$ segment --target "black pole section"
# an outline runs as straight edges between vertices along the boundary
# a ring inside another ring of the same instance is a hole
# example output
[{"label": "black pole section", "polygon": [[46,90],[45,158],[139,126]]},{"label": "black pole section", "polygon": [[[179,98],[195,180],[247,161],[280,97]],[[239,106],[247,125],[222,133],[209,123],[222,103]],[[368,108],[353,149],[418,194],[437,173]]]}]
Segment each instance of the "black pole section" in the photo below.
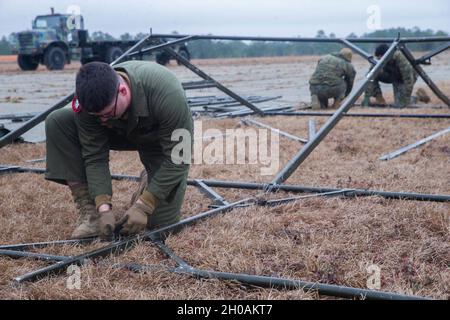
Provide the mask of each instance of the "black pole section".
[{"label": "black pole section", "polygon": [[[344,191],[345,189],[343,196],[347,197],[366,196],[379,196],[391,199],[398,199],[420,201],[446,202],[450,201],[450,195],[441,195],[417,193],[405,192],[397,192],[363,189],[350,189],[354,191],[346,191],[349,189],[326,187],[315,187],[296,185],[275,185],[272,191],[279,191],[306,193],[318,193]],[[247,182],[216,180],[201,180],[206,186],[221,188],[232,188],[254,190],[264,190],[271,186],[270,184]],[[10,172],[20,172],[45,173],[45,169],[40,169],[21,167],[6,167],[2,168],[0,165],[0,173],[2,173],[2,169],[6,168]],[[110,176],[115,180],[127,180],[138,181],[139,177],[130,175],[119,175],[115,174]],[[188,179],[187,184],[193,186],[199,186],[193,179]]]},{"label": "black pole section", "polygon": [[394,293],[343,286],[317,283],[300,280],[289,279],[274,277],[214,271],[197,269],[189,266],[182,266],[174,268],[166,267],[162,270],[160,266],[142,265],[135,263],[124,264],[116,265],[116,267],[125,268],[134,272],[138,273],[150,271],[150,272],[163,270],[174,273],[187,275],[202,279],[216,279],[234,281],[238,281],[243,284],[253,285],[259,287],[265,287],[291,290],[316,291],[321,295],[354,299],[387,300],[430,300],[425,297],[411,296]]},{"label": "black pole section", "polygon": [[182,83],[183,89],[186,90],[190,90],[208,88],[215,87],[215,84],[212,82],[207,80],[204,80],[200,81],[196,81],[186,82]]},{"label": "black pole section", "polygon": [[434,83],[431,79],[426,73],[420,65],[415,62],[415,59],[411,52],[406,46],[402,44],[399,48],[411,64],[415,70],[421,77],[423,80],[430,88],[436,95],[441,100],[450,107],[450,100]]},{"label": "black pole section", "polygon": [[193,223],[201,219],[227,211],[240,204],[248,201],[252,198],[248,198],[233,203],[229,205],[207,211],[189,218],[184,219],[177,223],[138,235],[114,242],[106,246],[65,260],[15,278],[14,280],[16,283],[20,283],[28,281],[33,281],[43,277],[62,272],[63,270],[71,265],[79,265],[83,264],[85,260],[105,257],[111,254],[119,253],[128,249],[134,245],[137,241],[155,238],[162,233],[168,232]]},{"label": "black pole section", "polygon": [[346,39],[339,39],[342,43],[343,44],[367,60],[373,65],[376,65],[377,62],[372,55],[368,53],[362,49],[358,47]]},{"label": "black pole section", "polygon": [[[132,52],[127,55],[129,57],[133,57],[133,56],[145,54],[150,53],[154,51],[162,49],[166,47],[174,45],[179,43],[184,42],[191,40],[195,40],[195,36],[187,36],[180,39],[164,43],[158,44],[154,46],[148,48],[142,49],[138,51]],[[150,35],[149,40],[154,36]]]},{"label": "black pole section", "polygon": [[205,270],[182,268],[177,268],[177,273],[189,274],[200,278],[217,279],[234,281],[238,281],[242,283],[262,287],[274,287],[284,289],[291,289],[296,290],[300,289],[306,292],[311,290],[316,291],[321,295],[349,298],[353,298],[383,300],[423,300],[428,298],[413,296],[408,296],[394,293],[371,290],[335,285],[323,284],[310,282],[299,280],[294,280],[265,276],[261,276],[235,273],[221,272]]},{"label": "black pole section", "polygon": [[330,132],[343,116],[350,108],[367,87],[370,81],[376,77],[383,67],[392,57],[399,43],[398,40],[392,43],[390,47],[382,58],[366,76],[366,78],[362,84],[345,99],[341,107],[335,112],[333,116],[329,118],[312,140],[311,140],[289,161],[285,168],[282,169],[271,182],[274,185],[279,184],[287,180],[298,167],[327,135]]},{"label": "black pole section", "polygon": [[[312,38],[290,37],[275,37],[241,36],[231,36],[209,35],[196,35],[195,40],[236,40],[259,41],[286,42],[307,42],[341,43],[341,40],[336,38]],[[443,42],[450,41],[450,37],[411,37],[409,38],[399,38],[401,39],[393,38],[347,38],[348,42],[359,43],[381,43],[392,42],[398,40],[405,43],[412,42],[410,43],[421,42]],[[160,34],[154,34],[154,38],[181,38],[189,35]]]},{"label": "black pole section", "polygon": [[151,35],[148,35],[133,46],[131,47],[123,53],[123,54],[110,64],[110,66],[113,66],[121,62],[127,58],[128,58],[130,53],[134,50],[141,47],[145,42],[149,41]]},{"label": "black pole section", "polygon": [[[277,185],[270,191],[274,192],[279,191],[306,193],[304,192],[312,193],[343,192],[342,196],[350,197],[363,196],[380,196],[384,198],[423,201],[446,202],[450,202],[450,195],[441,195],[427,194],[403,192],[398,192],[382,191],[366,189],[350,189],[342,188],[320,187],[312,187],[297,185]],[[252,190],[266,190],[271,184],[244,182],[240,182],[217,180],[201,180],[207,185],[211,187],[222,188],[232,188]],[[188,180],[188,185],[195,185],[194,180]]]},{"label": "black pole section", "polygon": [[[346,113],[342,116],[347,117],[362,117],[397,118],[420,118],[441,119],[450,119],[450,114],[406,114],[384,113]],[[322,116],[329,117],[333,115],[333,113],[317,112],[300,112],[278,111],[266,111],[265,114],[272,116]]]},{"label": "black pole section", "polygon": [[0,256],[6,256],[12,258],[31,258],[36,260],[51,261],[63,261],[72,257],[68,256],[63,256],[44,254],[28,252],[10,250],[6,250],[0,249]]},{"label": "black pole section", "polygon": [[176,52],[176,51],[169,47],[165,47],[164,50],[174,57],[178,61],[190,70],[205,80],[213,82],[217,88],[234,99],[252,110],[260,115],[264,115],[264,112],[253,104],[239,95],[229,89],[208,75]]},{"label": "black pole section", "polygon": [[34,249],[42,248],[53,245],[63,245],[70,244],[68,245],[83,244],[87,244],[99,239],[94,237],[92,238],[77,239],[61,240],[50,241],[42,242],[28,243],[18,244],[4,245],[0,245],[0,250],[9,250],[20,251]]},{"label": "black pole section", "polygon": [[39,168],[32,168],[16,166],[4,166],[0,165],[0,174],[5,173],[32,173],[43,174],[45,173],[45,169]]},{"label": "black pole section", "polygon": [[[276,191],[297,192],[302,193],[306,192],[311,193],[317,193],[345,191],[346,192],[342,195],[346,197],[367,196],[380,196],[385,198],[421,201],[446,202],[450,201],[450,195],[441,195],[417,193],[405,192],[397,192],[363,189],[352,189],[351,193],[348,189],[328,187],[315,187],[296,185],[275,185],[272,191]],[[206,186],[221,188],[232,188],[254,190],[264,190],[268,188],[270,184],[246,182],[215,180],[205,180],[201,180]],[[40,169],[21,167],[6,167],[7,169],[11,168],[15,169],[7,172],[20,172],[45,173],[45,169]],[[127,180],[138,181],[139,177],[130,175],[121,175],[115,174],[110,176],[115,180]],[[193,186],[198,186],[194,179],[188,179],[186,184]],[[2,168],[0,165],[0,173],[2,172]]]},{"label": "black pole section", "polygon": [[[239,110],[237,111],[236,111],[220,113],[215,114],[214,117],[219,118],[229,117],[244,116],[249,115],[255,113],[251,110]],[[261,108],[261,109],[264,113],[266,116],[266,112],[270,111],[281,110],[292,109],[292,107],[288,106],[278,106],[276,107],[269,107]]]},{"label": "black pole section", "polygon": [[48,114],[65,106],[72,101],[75,93],[71,93],[55,104],[55,105],[43,112],[38,114],[31,118],[20,127],[10,132],[4,136],[0,138],[0,148],[12,142],[23,134],[31,129],[37,125],[41,122],[44,121]]},{"label": "black pole section", "polygon": [[[63,107],[70,103],[74,97],[75,93],[73,92],[62,99],[53,106],[43,112],[36,115],[30,119],[20,127],[13,131],[0,138],[0,148],[12,142],[17,138],[37,125],[41,122],[45,120],[50,113]],[[140,46],[145,42],[146,42],[149,36],[140,41],[124,53],[118,58],[110,64],[112,66],[123,60],[128,54],[130,52]]]},{"label": "black pole section", "polygon": [[1,114],[0,116],[0,120],[10,120],[15,121],[20,120],[20,121],[32,118],[38,114],[37,112],[32,112],[34,113],[10,114]]},{"label": "black pole section", "polygon": [[415,60],[417,64],[431,64],[431,63],[430,59],[436,55],[450,48],[450,42],[434,50]]}]

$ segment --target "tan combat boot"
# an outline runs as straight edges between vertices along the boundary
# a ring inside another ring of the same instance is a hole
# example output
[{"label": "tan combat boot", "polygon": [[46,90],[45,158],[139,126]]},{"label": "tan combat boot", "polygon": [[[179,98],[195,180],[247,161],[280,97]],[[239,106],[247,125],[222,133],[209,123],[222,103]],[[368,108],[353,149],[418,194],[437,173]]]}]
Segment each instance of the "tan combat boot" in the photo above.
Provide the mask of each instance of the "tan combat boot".
[{"label": "tan combat boot", "polygon": [[425,90],[422,88],[418,88],[416,92],[417,100],[425,103],[429,103],[431,100],[429,96]]},{"label": "tan combat boot", "polygon": [[97,236],[100,235],[100,215],[96,209],[95,202],[91,198],[89,194],[88,187],[86,184],[82,184],[75,186],[71,187],[72,194],[78,211],[80,215],[77,222],[77,226],[73,232],[71,236],[72,239],[77,239]]},{"label": "tan combat boot", "polygon": [[383,96],[381,95],[377,95],[376,97],[375,95],[376,103],[376,104],[381,105],[385,105],[387,104]]},{"label": "tan combat boot", "polygon": [[343,99],[335,99],[333,105],[330,107],[333,109],[338,109],[341,105],[341,101],[342,103]]}]

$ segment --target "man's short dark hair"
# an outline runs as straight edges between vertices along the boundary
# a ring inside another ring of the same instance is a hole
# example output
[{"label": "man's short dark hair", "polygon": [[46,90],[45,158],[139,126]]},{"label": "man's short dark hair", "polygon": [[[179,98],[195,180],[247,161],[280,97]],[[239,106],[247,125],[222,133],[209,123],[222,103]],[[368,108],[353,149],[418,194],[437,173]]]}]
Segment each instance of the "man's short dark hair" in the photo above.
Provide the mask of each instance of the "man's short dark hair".
[{"label": "man's short dark hair", "polygon": [[111,104],[116,95],[117,88],[119,80],[118,76],[114,69],[106,63],[98,62],[91,62],[82,66],[78,72],[76,78],[76,95],[80,105],[85,110],[89,112],[100,112],[107,106]]},{"label": "man's short dark hair", "polygon": [[376,57],[380,57],[384,55],[387,51],[389,48],[390,47],[386,44],[381,44],[377,46],[375,50],[375,55]]}]

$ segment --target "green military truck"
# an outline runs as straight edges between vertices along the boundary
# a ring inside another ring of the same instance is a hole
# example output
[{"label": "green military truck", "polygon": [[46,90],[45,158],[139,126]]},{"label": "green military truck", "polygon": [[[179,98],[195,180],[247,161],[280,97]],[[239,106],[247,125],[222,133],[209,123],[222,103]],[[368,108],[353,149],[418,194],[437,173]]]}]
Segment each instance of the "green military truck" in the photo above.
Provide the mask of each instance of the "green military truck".
[{"label": "green military truck", "polygon": [[[36,70],[40,64],[45,65],[48,70],[61,70],[74,59],[79,59],[82,64],[93,61],[102,61],[107,63],[111,63],[130,47],[137,43],[137,40],[123,41],[116,40],[110,41],[91,41],[88,36],[88,31],[84,29],[84,18],[80,15],[76,16],[67,14],[55,14],[52,7],[51,14],[47,15],[40,15],[35,18],[32,23],[32,30],[16,33],[16,41],[14,51],[17,55],[18,66],[25,71]],[[170,56],[164,52],[160,52],[155,55],[155,60],[159,63],[165,65],[170,61]],[[190,54],[185,43],[175,47],[178,53],[189,60]]]}]

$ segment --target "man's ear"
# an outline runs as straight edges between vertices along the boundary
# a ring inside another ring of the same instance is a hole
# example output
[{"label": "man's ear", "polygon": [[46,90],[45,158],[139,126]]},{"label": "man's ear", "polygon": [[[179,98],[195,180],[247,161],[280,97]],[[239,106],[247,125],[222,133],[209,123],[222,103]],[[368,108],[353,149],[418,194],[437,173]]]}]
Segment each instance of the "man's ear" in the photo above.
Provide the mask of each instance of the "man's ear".
[{"label": "man's ear", "polygon": [[119,91],[121,95],[126,95],[128,91],[127,87],[124,85],[120,85]]}]

